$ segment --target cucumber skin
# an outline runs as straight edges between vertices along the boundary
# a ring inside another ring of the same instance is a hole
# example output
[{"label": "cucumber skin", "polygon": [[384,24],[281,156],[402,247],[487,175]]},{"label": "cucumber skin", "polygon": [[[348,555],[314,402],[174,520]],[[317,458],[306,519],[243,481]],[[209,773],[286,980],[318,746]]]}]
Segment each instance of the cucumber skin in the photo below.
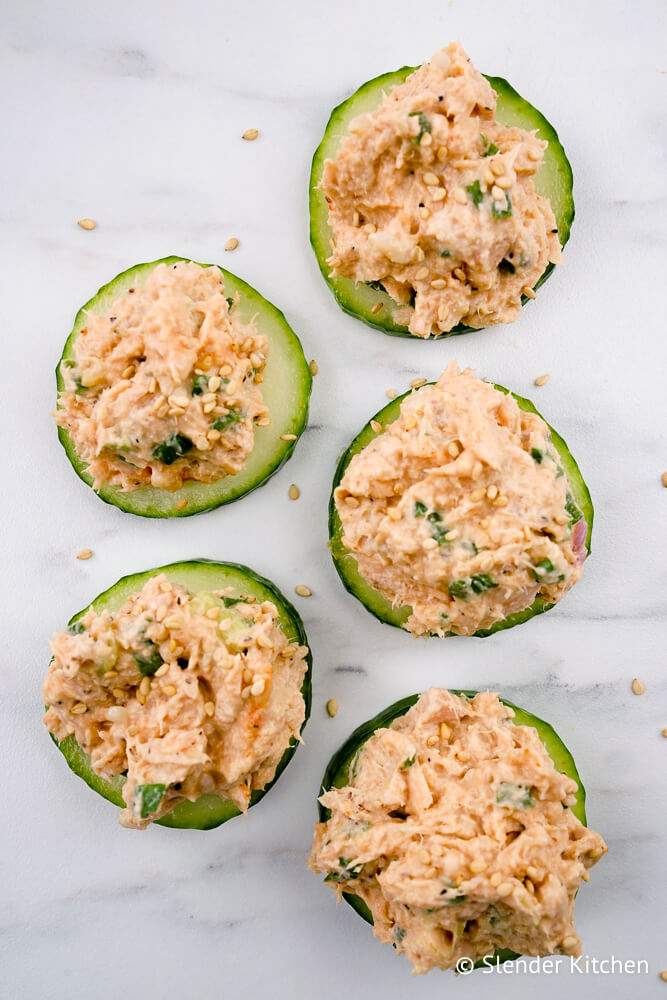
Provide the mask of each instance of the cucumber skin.
[{"label": "cucumber skin", "polygon": [[[346,590],[383,624],[401,628],[409,616],[408,606],[398,609],[393,620],[371,605],[355,588],[359,585],[346,574],[343,562],[344,558],[354,562],[354,576],[358,576],[362,581],[361,585],[371,597],[376,595],[384,605],[388,603],[381,594],[364,581],[356,566],[354,556],[345,549],[342,540],[342,528],[335,503],[335,491],[352,457],[366,446],[367,442],[355,449],[355,444],[364,436],[368,436],[369,442],[399,415],[401,402],[410,394],[410,389],[393,400],[372,417],[355,437],[339,460],[334,476],[329,506],[329,546],[336,570]],[[554,445],[566,468],[566,474],[578,505],[587,523],[586,549],[590,555],[594,510],[590,493],[576,462],[563,438],[545,421],[550,431]],[[554,605],[546,603],[538,598],[527,608],[511,615],[486,629],[480,629],[471,636],[461,638],[484,638],[523,623],[552,609]],[[494,383],[494,388],[513,397],[522,410],[535,413],[545,420],[531,401],[514,393],[500,385]],[[371,421],[377,421],[382,424],[382,430],[376,433],[371,428]],[[446,638],[456,634],[446,634]]]},{"label": "cucumber skin", "polygon": [[[300,378],[304,387],[304,397],[300,413],[301,418],[290,432],[296,434],[296,441],[280,442],[277,461],[267,469],[266,474],[254,481],[249,487],[222,499],[211,498],[202,503],[190,503],[183,509],[177,509],[176,504],[183,494],[177,490],[173,495],[173,504],[168,512],[147,509],[139,510],[133,502],[133,492],[124,493],[113,487],[105,486],[93,491],[102,501],[127,513],[149,518],[188,517],[211,510],[235,501],[264,485],[290,458],[301,435],[307,427],[312,378],[299,338],[288,323],[283,313],[252,286],[236,275],[216,264],[201,263],[175,255],[169,256],[130,267],[103,285],[98,290],[77,312],[72,329],[65,342],[62,353],[55,370],[57,391],[64,389],[60,369],[62,362],[68,355],[84,321],[86,312],[94,308],[101,298],[112,293],[122,280],[133,274],[139,275],[163,263],[167,264],[185,261],[196,263],[203,267],[215,266],[220,270],[228,282],[243,290],[248,299],[259,299],[269,307],[277,320],[281,322],[299,347],[301,355]],[[58,438],[76,474],[86,485],[92,488],[92,478],[85,463],[77,454],[72,438],[65,428],[57,426]],[[145,493],[150,489],[156,495],[164,495],[166,491],[143,487],[140,492]],[[215,484],[189,484],[192,488],[216,485]]]},{"label": "cucumber skin", "polygon": [[[329,761],[322,780],[320,796],[333,787],[340,787],[346,782],[336,781],[344,770],[344,777],[355,753],[377,729],[388,726],[390,722],[404,714],[416,703],[421,695],[415,694],[404,698],[392,704],[373,718],[358,726]],[[527,712],[506,699],[499,699],[515,711],[514,724],[533,725],[559,771],[578,782],[577,801],[572,808],[573,813],[583,824],[587,824],[585,808],[586,793],[571,753],[551,725],[544,720]],[[343,892],[343,899],[368,923],[373,925],[372,913],[362,898],[352,893]],[[501,949],[496,951],[492,957],[478,960],[474,967],[479,968],[489,964],[496,965],[518,958],[519,954],[509,949]],[[317,805],[319,822],[327,822],[331,812],[318,801]],[[478,692],[469,690],[450,689],[452,694],[473,698]],[[557,751],[557,761],[552,751]]]},{"label": "cucumber skin", "polygon": [[[310,228],[310,242],[323,277],[342,310],[365,324],[390,336],[429,341],[480,331],[485,327],[471,327],[461,323],[448,332],[426,338],[414,337],[407,328],[395,323],[390,315],[384,321],[371,313],[370,308],[360,311],[330,273],[326,261],[330,253],[323,251],[321,230],[328,230],[326,207],[319,186],[329,131],[334,130],[339,119],[360,99],[377,90],[379,99],[385,85],[388,89],[401,83],[419,67],[404,66],[398,70],[385,73],[364,83],[349,97],[332,110],[322,139],[313,156],[309,184]],[[555,129],[540,111],[522,97],[504,78],[483,74],[499,96],[527,111],[532,126],[540,129],[554,153],[555,170],[559,174],[564,187],[570,194],[561,216],[555,212],[562,249],[567,243],[575,216],[575,207],[573,197],[573,174],[571,165]],[[550,262],[533,287],[538,289],[553,273],[555,266]],[[388,305],[392,301],[389,296],[376,293],[373,302],[381,301]],[[522,307],[532,300],[521,296]],[[327,245],[330,252],[330,242],[327,236]],[[387,314],[387,308],[378,315]],[[357,283],[355,291],[361,287]]]},{"label": "cucumber skin", "polygon": [[[164,572],[200,567],[213,570],[232,571],[268,591],[267,598],[272,599],[278,610],[294,627],[294,639],[309,649],[306,659],[307,669],[301,690],[305,705],[305,713],[300,732],[304,729],[310,715],[312,700],[312,655],[301,617],[296,609],[272,582],[244,565],[235,563],[225,563],[203,558],[169,564],[146,571],[125,576],[99,595],[83,609],[72,616],[68,625],[74,624],[91,606],[101,610],[118,589],[135,580],[142,583],[129,593],[135,593],[148,578]],[[228,820],[242,814],[233,803],[213,795],[203,795],[195,802],[182,802],[154,824],[171,828],[207,830],[216,828]],[[64,756],[68,765],[92,790],[120,808],[125,806],[121,791],[123,780],[121,776],[110,779],[102,778],[92,770],[89,757],[76,742],[72,734],[61,741],[49,732],[52,740]],[[291,760],[300,741],[292,738],[279,761],[273,778],[264,788],[255,790],[251,795],[250,808],[262,799],[275,784]],[[220,589],[227,585],[223,577],[219,582]]]}]

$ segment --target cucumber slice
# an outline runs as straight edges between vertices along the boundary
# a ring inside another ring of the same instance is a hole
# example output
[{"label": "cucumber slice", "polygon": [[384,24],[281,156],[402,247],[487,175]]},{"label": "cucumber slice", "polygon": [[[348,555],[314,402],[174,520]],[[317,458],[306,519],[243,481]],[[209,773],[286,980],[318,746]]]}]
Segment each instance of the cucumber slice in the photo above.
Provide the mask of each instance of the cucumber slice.
[{"label": "cucumber slice", "polygon": [[[320,795],[332,788],[340,788],[349,783],[349,768],[359,750],[376,730],[389,726],[393,720],[405,714],[416,702],[421,695],[414,694],[396,702],[370,720],[359,726],[331,758],[323,776]],[[515,716],[513,720],[515,724],[534,727],[558,771],[573,779],[577,784],[576,803],[571,807],[574,815],[586,826],[585,798],[586,793],[571,753],[550,724],[505,699],[500,700],[515,711]],[[374,924],[371,912],[362,898],[354,894],[345,892],[342,897],[369,924]],[[496,950],[491,958],[480,959],[474,967],[498,963],[517,958],[518,954],[508,949]],[[318,801],[319,822],[327,822],[331,812]],[[453,694],[473,698],[477,692],[451,688]]]},{"label": "cucumber slice", "polygon": [[[201,559],[170,564],[124,577],[93,600],[90,605],[73,616],[68,625],[74,624],[88,609],[116,611],[153,576],[164,573],[170,581],[182,585],[192,593],[233,587],[233,596],[255,596],[259,601],[270,600],[277,608],[280,626],[289,641],[308,646],[302,621],[297,611],[274,584],[243,565]],[[241,813],[233,802],[208,793],[194,802],[184,801],[156,822],[162,826],[205,830],[212,829]],[[69,767],[96,792],[117,806],[125,807],[121,789],[126,778],[121,775],[108,779],[100,776],[92,768],[89,757],[71,735],[60,742],[51,734],[53,740],[63,754]],[[286,748],[271,782],[251,795],[250,806],[256,805],[276,782],[290,761],[299,742],[293,738]],[[301,690],[305,704],[304,728],[310,714],[312,678],[312,660],[310,652],[307,657],[308,667]]]},{"label": "cucumber slice", "polygon": [[[393,336],[412,337],[407,328],[392,319],[396,304],[387,293],[363,283],[356,283],[350,278],[332,276],[327,261],[331,253],[331,237],[326,200],[319,187],[325,160],[333,158],[352,119],[377,107],[387,91],[403,82],[417,67],[406,67],[381,75],[365,83],[350,97],[333,110],[312,162],[309,193],[310,211],[310,239],[322,274],[342,309],[371,326]],[[503,124],[537,131],[538,136],[549,143],[535,181],[538,192],[549,199],[556,219],[561,247],[567,243],[574,217],[573,179],[571,166],[555,130],[543,115],[527,101],[502,77],[485,76],[497,94],[497,120]],[[428,338],[433,339],[471,332],[476,329],[459,323],[451,332]],[[554,266],[550,263],[534,287],[539,287],[552,273]],[[377,313],[373,311],[379,302],[385,307]],[[523,297],[523,304],[530,300]]]},{"label": "cucumber slice", "polygon": [[[129,513],[154,518],[190,516],[234,501],[265,483],[291,456],[297,440],[283,441],[280,435],[293,434],[298,438],[306,427],[312,378],[300,341],[281,312],[250,285],[224,268],[219,268],[224,277],[226,294],[239,297],[237,308],[242,321],[249,322],[254,316],[259,331],[269,338],[269,356],[261,389],[272,419],[269,426],[255,428],[255,444],[244,468],[239,472],[212,483],[188,482],[178,491],[170,492],[152,487],[144,487],[131,492],[122,492],[119,488],[105,485],[96,493],[101,499]],[[135,266],[121,273],[104,286],[79,310],[56,370],[58,392],[64,388],[60,368],[62,361],[73,358],[75,341],[86,321],[87,311],[102,312],[108,310],[114,300],[131,288],[142,284],[157,264],[183,262],[183,257],[172,256]],[[66,429],[58,427],[58,436],[76,473],[89,486],[93,485],[86,463],[76,453],[73,440]]]},{"label": "cucumber slice", "polygon": [[[339,461],[334,477],[329,507],[329,545],[336,569],[346,589],[362,603],[380,622],[403,628],[411,613],[411,608],[407,605],[396,607],[365,580],[359,571],[356,560],[343,543],[341,522],[335,505],[334,494],[352,457],[358,453],[399,416],[401,402],[410,393],[409,389],[375,414],[354,439]],[[594,510],[590,493],[576,462],[563,438],[548,424],[554,445],[569,483],[569,490],[579,514],[585,519],[587,527],[586,546],[590,554]],[[473,634],[477,637],[484,637],[520,624],[539,614],[548,611],[553,606],[538,598],[528,608],[510,615],[487,629],[481,629]],[[541,415],[532,402],[497,384],[494,388],[512,396],[522,410]],[[382,426],[376,433],[370,424],[376,421]]]}]

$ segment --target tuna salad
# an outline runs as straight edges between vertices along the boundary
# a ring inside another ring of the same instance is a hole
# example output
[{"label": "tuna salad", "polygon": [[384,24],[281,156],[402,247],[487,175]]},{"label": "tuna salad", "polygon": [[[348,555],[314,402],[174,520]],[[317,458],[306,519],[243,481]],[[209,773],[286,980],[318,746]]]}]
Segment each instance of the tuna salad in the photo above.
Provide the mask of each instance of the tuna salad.
[{"label": "tuna salad", "polygon": [[523,297],[534,297],[533,287],[549,265],[560,261],[558,229],[550,201],[538,194],[533,181],[547,145],[532,132],[496,121],[496,95],[489,82],[474,68],[462,47],[453,42],[386,94],[378,107],[353,119],[333,158],[325,161],[320,186],[327,203],[332,246],[328,264],[333,275],[381,286],[396,303],[394,321],[406,325],[412,335],[424,338],[447,333],[461,324],[474,328],[515,320]]},{"label": "tuna salad", "polygon": [[192,479],[207,484],[242,470],[253,448],[255,427],[270,423],[261,390],[268,351],[268,338],[258,334],[254,323],[244,323],[238,318],[235,299],[226,295],[220,268],[185,261],[155,266],[143,284],[128,289],[101,313],[90,311],[73,347],[73,356],[61,362],[63,389],[59,394],[55,421],[70,433],[78,456],[87,463],[95,490],[108,484],[130,492],[146,485],[173,492]]},{"label": "tuna salad", "polygon": [[603,839],[580,822],[570,807],[576,802],[577,782],[557,771],[534,727],[512,723],[514,712],[489,691],[468,699],[441,689],[431,689],[405,714],[367,739],[350,765],[349,784],[326,791],[320,800],[330,818],[316,826],[310,864],[340,897],[344,891],[362,899],[372,915],[375,935],[407,957],[418,974],[434,968],[451,969],[462,956],[477,961],[503,948],[528,955],[579,954],[582,948],[574,926],[574,897],[589,869],[607,851]]},{"label": "tuna salad", "polygon": [[398,417],[350,460],[334,494],[345,550],[353,556],[363,579],[396,607],[409,606],[412,611],[404,627],[414,635],[474,634],[542,601],[541,610],[558,602],[581,576],[586,550],[587,525],[574,501],[548,426],[538,414],[521,409],[513,397],[476,378],[474,373],[451,364],[436,384],[422,387],[403,398]]},{"label": "tuna salad", "polygon": [[177,803],[209,793],[231,801],[243,812],[247,810],[252,793],[271,782],[286,747],[298,737],[306,712],[301,689],[306,672],[308,648],[288,641],[280,627],[277,609],[271,601],[257,602],[254,596],[232,597],[224,590],[192,594],[162,574],[152,577],[115,612],[89,610],[67,630],[54,635],[51,645],[53,656],[44,685],[45,725],[59,741],[72,734],[90,758],[93,770],[105,778],[124,774],[122,824],[140,829],[172,810]]}]

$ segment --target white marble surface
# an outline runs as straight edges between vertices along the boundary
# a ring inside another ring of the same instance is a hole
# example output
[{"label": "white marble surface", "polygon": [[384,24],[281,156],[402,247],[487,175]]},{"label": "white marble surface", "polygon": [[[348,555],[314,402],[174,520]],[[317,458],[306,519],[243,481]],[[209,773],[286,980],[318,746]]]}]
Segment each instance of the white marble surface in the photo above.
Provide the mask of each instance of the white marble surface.
[{"label": "white marble surface", "polygon": [[[2,423],[4,556],[3,591],[3,818],[0,830],[0,996],[10,998],[172,998],[431,997],[451,989],[461,997],[667,997],[656,973],[665,966],[665,776],[667,760],[665,656],[666,492],[658,479],[667,466],[665,368],[665,6],[655,2],[441,2],[244,2],[44,3],[4,0],[0,60],[3,124],[1,239],[5,419]],[[526,975],[458,978],[436,973],[418,979],[305,869],[319,779],[328,758],[353,727],[396,698],[431,684],[497,688],[555,724],[574,752],[588,789],[589,822],[607,837],[611,849],[577,899],[578,923],[589,956],[649,960],[649,975]],[[458,38],[480,68],[505,76],[553,120],[575,167],[577,216],[564,265],[512,327],[430,344],[392,340],[340,313],[320,277],[307,240],[306,192],[309,163],[330,109],[367,77],[429,56],[437,45]],[[198,555],[249,562],[289,593],[298,581],[313,587],[313,599],[299,602],[315,657],[314,707],[304,746],[268,798],[247,816],[209,834],[153,829],[140,835],[119,828],[114,810],[69,773],[40,724],[40,688],[51,630],[125,572]],[[403,388],[415,375],[435,376],[452,357],[533,398],[571,444],[597,501],[594,551],[581,584],[555,612],[488,640],[415,641],[371,618],[341,587],[326,550],[326,504],[336,455],[385,398],[386,387]],[[313,394],[311,425],[290,463],[264,488],[229,508],[171,524],[135,519],[103,504],[77,480],[57,443],[50,413],[55,398],[52,372],[76,307],[100,284],[132,263],[172,253],[224,262],[282,307],[320,367]],[[258,143],[243,143],[238,135],[252,125],[263,130]],[[332,696],[341,702],[336,720],[327,719],[323,703]],[[635,673],[648,685],[641,699],[628,690]],[[92,234],[74,225],[85,214],[100,221]],[[553,375],[547,387],[535,390],[531,379],[545,370]],[[232,233],[242,241],[233,256],[221,248]],[[292,480],[303,488],[298,504],[286,498]],[[96,555],[84,564],[74,554],[88,545]]]}]

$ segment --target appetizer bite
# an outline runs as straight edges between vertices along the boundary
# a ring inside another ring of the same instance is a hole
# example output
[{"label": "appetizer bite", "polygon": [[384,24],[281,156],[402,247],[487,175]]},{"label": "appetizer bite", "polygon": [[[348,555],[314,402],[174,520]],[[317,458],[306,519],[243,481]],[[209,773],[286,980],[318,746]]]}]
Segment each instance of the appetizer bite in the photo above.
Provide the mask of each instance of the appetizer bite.
[{"label": "appetizer bite", "polygon": [[579,579],[590,547],[593,511],[589,492],[564,440],[544,421],[529,401],[482,380],[452,363],[438,381],[394,399],[367,424],[341,458],[335,477],[330,507],[330,545],[336,568],[346,588],[383,622],[404,628],[414,635],[485,635],[516,625],[554,606]]},{"label": "appetizer bite", "polygon": [[574,211],[571,168],[557,134],[545,118],[503,79],[480,75],[459,43],[452,43],[419,68],[406,67],[371,80],[332,112],[322,141],[314,156],[310,184],[311,241],[324,277],[343,309],[386,333],[423,338],[445,336],[514,320],[521,306],[552,271],[569,236]]},{"label": "appetizer bite", "polygon": [[58,405],[56,416],[59,437],[77,474],[106,501],[130,513],[153,517],[187,516],[233,501],[265,482],[288,458],[306,425],[312,377],[300,343],[282,313],[245,282],[219,267],[171,257],[130,268],[105,285],[79,312],[57,369]]},{"label": "appetizer bite", "polygon": [[574,899],[590,868],[607,850],[601,836],[586,827],[585,793],[570,753],[549,724],[488,692],[455,692],[434,688],[398,702],[356,730],[331,761],[324,776],[310,865],[374,927],[375,936],[409,958],[415,973],[454,968],[461,959],[487,965],[526,955],[580,954],[581,945],[574,926]]},{"label": "appetizer bite", "polygon": [[301,618],[275,586],[246,567],[229,563],[193,561],[173,564],[123,578],[72,619],[66,631],[56,633],[51,644],[53,656],[44,684],[45,724],[71,768],[97,792],[122,808],[120,820],[125,827],[143,828],[153,821],[170,827],[213,828],[253,806],[268,791],[291,759],[310,711],[311,659]]}]

